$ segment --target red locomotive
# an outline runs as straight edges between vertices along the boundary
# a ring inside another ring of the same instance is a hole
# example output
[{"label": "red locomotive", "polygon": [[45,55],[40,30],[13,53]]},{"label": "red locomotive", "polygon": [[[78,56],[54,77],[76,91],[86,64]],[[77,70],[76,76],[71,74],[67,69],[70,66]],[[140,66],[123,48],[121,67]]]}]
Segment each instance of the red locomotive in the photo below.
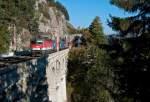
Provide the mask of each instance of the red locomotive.
[{"label": "red locomotive", "polygon": [[60,49],[58,50],[66,48],[68,46],[66,38],[60,38],[62,37],[56,38],[54,35],[50,34],[42,34],[35,36],[32,40],[30,46],[30,47],[32,50],[33,51],[37,51],[42,50],[40,51],[49,50],[53,50]]},{"label": "red locomotive", "polygon": [[52,35],[44,34],[40,34],[42,35],[38,35],[33,38],[31,42],[30,46],[32,50],[49,50],[54,49],[55,38],[56,39],[54,36],[53,38]]}]

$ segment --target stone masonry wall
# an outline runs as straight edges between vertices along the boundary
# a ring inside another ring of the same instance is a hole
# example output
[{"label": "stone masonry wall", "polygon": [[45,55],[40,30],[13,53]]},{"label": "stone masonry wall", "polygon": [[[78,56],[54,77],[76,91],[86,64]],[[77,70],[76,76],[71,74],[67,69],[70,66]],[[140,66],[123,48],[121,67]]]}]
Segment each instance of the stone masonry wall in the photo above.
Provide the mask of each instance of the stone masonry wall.
[{"label": "stone masonry wall", "polygon": [[49,55],[43,56],[39,58],[33,59],[29,61],[24,62],[14,65],[9,66],[4,68],[0,68],[0,102],[66,102],[66,79],[67,63],[68,49],[61,51]]}]

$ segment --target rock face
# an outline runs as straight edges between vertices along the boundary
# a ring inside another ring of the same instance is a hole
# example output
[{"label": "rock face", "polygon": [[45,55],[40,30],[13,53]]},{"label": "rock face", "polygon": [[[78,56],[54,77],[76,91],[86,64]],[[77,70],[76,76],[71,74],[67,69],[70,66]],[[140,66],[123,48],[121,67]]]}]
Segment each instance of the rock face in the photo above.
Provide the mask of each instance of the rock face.
[{"label": "rock face", "polygon": [[38,14],[39,12],[39,23],[38,21],[39,25],[39,28],[40,32],[50,32],[54,34],[62,35],[67,31],[66,24],[67,21],[66,21],[65,17],[62,12],[57,9],[55,8],[57,7],[52,7],[48,6],[47,9],[48,10],[47,14],[48,14],[46,18],[46,14],[43,13],[45,12],[40,12],[41,7],[38,6],[47,6],[47,4],[46,0],[39,0],[39,3],[38,1],[36,5],[37,9],[36,7]]},{"label": "rock face", "polygon": [[[67,21],[63,13],[54,6],[50,6],[47,1],[48,0],[37,0],[35,6],[35,11],[36,9],[35,15],[35,19],[36,17],[37,21],[39,32],[43,32],[41,33],[47,32],[53,34],[58,37],[64,36],[67,32],[67,27],[66,25]],[[10,51],[15,50],[21,50],[29,48],[30,44],[30,40],[32,36],[31,35],[29,30],[24,28],[21,28],[21,30],[19,32],[15,30],[17,29],[14,25],[9,27],[10,30],[13,30],[12,39],[12,41],[10,45]]]},{"label": "rock face", "polygon": [[18,34],[16,31],[16,27],[14,27],[14,34],[13,32],[11,41],[10,45],[10,49],[9,47],[10,51],[16,51],[14,50],[21,51],[19,50],[29,49],[30,45],[30,41],[31,35],[28,29],[22,28],[22,29]]}]

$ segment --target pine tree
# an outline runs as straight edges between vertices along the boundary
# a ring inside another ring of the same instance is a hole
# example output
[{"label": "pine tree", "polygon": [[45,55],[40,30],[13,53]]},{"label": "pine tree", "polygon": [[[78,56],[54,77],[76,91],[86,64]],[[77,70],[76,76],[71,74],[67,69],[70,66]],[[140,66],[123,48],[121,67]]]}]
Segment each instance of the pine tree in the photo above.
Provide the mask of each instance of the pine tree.
[{"label": "pine tree", "polygon": [[97,15],[95,18],[96,19],[94,19],[89,27],[89,30],[92,36],[92,38],[95,44],[98,45],[99,45],[105,42],[104,39],[104,34],[102,25],[100,21],[100,19]]},{"label": "pine tree", "polygon": [[116,85],[118,85],[118,94],[116,98],[116,102],[134,102],[136,101],[141,102],[145,102],[150,101],[149,97],[150,95],[150,84],[148,83],[147,83],[150,72],[149,73],[150,64],[148,63],[150,60],[150,31],[150,15],[149,17],[150,9],[150,0],[111,0],[111,3],[124,10],[128,12],[135,13],[133,16],[124,18],[116,17],[111,17],[111,22],[109,22],[109,25],[116,31],[117,31],[120,36],[119,38],[115,38],[115,39],[112,44],[112,49],[111,56],[113,61],[112,64],[114,68],[115,75],[116,81]]},{"label": "pine tree", "polygon": [[120,31],[119,32],[123,29],[119,29],[119,28],[123,28],[124,25],[127,28],[124,28],[124,34],[122,31],[121,33],[124,37],[125,35],[136,36],[145,36],[149,37],[149,34],[148,34],[150,30],[149,27],[150,29],[150,22],[149,18],[150,19],[149,15],[150,9],[149,10],[150,6],[150,1],[148,0],[111,0],[111,3],[128,12],[135,13],[136,13],[135,15],[130,17],[124,18],[115,17],[111,17],[113,21],[108,24],[116,31]]}]

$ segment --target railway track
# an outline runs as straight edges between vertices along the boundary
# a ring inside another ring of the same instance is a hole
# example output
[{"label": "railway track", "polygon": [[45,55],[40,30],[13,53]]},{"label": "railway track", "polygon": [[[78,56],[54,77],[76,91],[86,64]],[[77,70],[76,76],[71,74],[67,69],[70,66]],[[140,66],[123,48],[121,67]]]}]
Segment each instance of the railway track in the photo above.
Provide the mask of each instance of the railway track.
[{"label": "railway track", "polygon": [[[10,65],[19,63],[34,59],[42,56],[48,56],[50,54],[57,52],[56,50],[53,50],[49,51],[33,51],[31,54],[27,55],[19,55],[21,56],[17,55],[19,56],[4,57],[0,57],[0,68],[2,68]],[[63,48],[65,49],[60,49],[60,51],[67,49],[68,48]]]},{"label": "railway track", "polygon": [[0,68],[3,67],[5,67],[13,64],[17,64],[18,63],[27,61],[32,59],[36,57],[24,56],[11,56],[13,57],[0,58]]}]

